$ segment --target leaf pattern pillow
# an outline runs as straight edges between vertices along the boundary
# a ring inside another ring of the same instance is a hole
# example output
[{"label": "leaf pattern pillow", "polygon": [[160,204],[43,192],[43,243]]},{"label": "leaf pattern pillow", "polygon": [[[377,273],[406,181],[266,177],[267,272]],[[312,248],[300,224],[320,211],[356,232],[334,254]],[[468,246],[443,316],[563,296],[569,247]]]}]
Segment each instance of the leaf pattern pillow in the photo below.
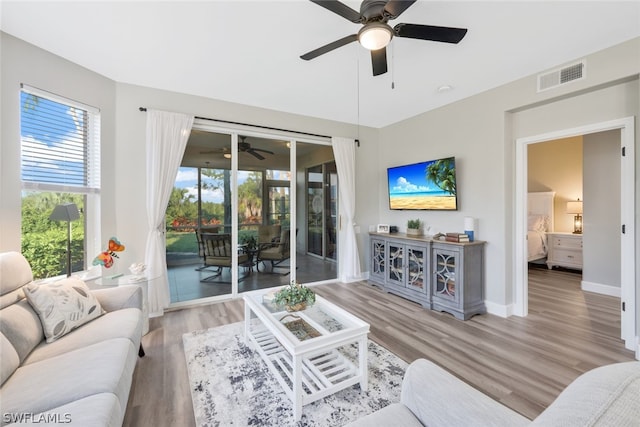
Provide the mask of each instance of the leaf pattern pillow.
[{"label": "leaf pattern pillow", "polygon": [[30,304],[39,315],[44,331],[47,343],[51,343],[78,327],[98,317],[103,314],[103,310],[98,301],[83,281],[72,276],[53,283],[39,285],[34,283],[27,285],[23,288],[27,299]]}]

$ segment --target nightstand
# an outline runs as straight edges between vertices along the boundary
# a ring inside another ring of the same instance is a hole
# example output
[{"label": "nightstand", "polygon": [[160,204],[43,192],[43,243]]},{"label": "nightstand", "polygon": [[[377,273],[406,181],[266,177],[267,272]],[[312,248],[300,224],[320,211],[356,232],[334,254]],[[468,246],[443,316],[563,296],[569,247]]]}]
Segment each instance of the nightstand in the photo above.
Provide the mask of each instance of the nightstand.
[{"label": "nightstand", "polygon": [[559,266],[572,269],[577,269],[581,270],[583,265],[582,244],[582,234],[578,234],[558,232],[548,232],[547,237],[548,252],[546,264],[550,270],[554,266]]}]

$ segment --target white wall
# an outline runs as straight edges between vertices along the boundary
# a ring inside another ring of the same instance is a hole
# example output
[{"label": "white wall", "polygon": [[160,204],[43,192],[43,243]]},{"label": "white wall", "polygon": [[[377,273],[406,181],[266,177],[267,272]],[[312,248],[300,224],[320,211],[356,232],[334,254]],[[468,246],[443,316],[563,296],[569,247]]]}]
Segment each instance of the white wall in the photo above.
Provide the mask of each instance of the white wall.
[{"label": "white wall", "polygon": [[[458,184],[459,212],[420,212],[421,219],[441,230],[462,230],[464,215],[478,218],[477,239],[486,240],[485,297],[491,310],[500,314],[508,313],[514,297],[513,278],[513,237],[515,161],[515,139],[582,125],[631,116],[637,116],[640,111],[639,102],[638,73],[640,69],[640,39],[635,39],[587,57],[587,79],[573,82],[555,90],[536,93],[536,75],[528,77],[381,129],[380,134],[380,171],[392,165],[447,156],[456,156]],[[416,213],[390,211],[386,204],[386,187],[382,171],[378,181],[380,222],[401,225]]]},{"label": "white wall", "polygon": [[573,222],[574,216],[566,213],[566,205],[568,201],[583,200],[583,159],[582,136],[561,139],[528,145],[528,192],[534,192],[555,191],[554,204],[554,231],[565,232],[573,232],[574,228]]},{"label": "white wall", "polygon": [[21,228],[20,155],[20,84],[23,83],[100,109],[101,123],[102,158],[101,171],[107,182],[102,188],[102,239],[118,233],[113,220],[115,211],[114,198],[116,187],[109,185],[108,180],[113,174],[116,162],[116,154],[113,148],[115,144],[115,83],[104,77],[6,34],[0,31],[0,62],[1,92],[0,103],[1,107],[0,154],[0,251],[20,251]]}]

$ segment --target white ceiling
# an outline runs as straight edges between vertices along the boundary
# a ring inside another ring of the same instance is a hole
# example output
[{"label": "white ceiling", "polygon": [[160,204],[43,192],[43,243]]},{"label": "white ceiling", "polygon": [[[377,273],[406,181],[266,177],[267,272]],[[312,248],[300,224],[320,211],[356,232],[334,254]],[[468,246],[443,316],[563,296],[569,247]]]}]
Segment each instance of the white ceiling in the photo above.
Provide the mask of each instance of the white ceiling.
[{"label": "white ceiling", "polygon": [[[299,55],[355,32],[361,27],[306,0],[272,1],[110,1],[24,1],[2,0],[0,27],[3,31],[63,57],[116,81],[196,95],[315,117],[376,127],[382,127],[503,84],[565,63],[640,35],[640,2],[528,1],[418,1],[396,20],[390,21],[392,26],[400,22],[469,28],[466,37],[457,45],[394,37],[388,49],[389,73],[372,77],[369,52],[355,42],[308,62],[300,59]],[[360,1],[343,2],[358,11]],[[437,92],[442,85],[453,86],[449,92]]]}]

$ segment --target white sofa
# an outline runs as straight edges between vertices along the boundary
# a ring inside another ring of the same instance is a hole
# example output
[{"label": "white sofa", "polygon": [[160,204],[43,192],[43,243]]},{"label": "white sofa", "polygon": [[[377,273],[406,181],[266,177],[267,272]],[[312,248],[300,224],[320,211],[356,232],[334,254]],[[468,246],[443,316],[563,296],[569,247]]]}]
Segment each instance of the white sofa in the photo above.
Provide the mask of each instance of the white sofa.
[{"label": "white sofa", "polygon": [[514,427],[522,426],[573,427],[600,426],[605,427],[640,427],[640,362],[636,361],[609,365],[597,368],[585,373],[572,382],[545,411],[532,421],[506,407],[465,383],[426,359],[418,359],[409,366],[403,380],[400,403],[395,403],[349,424],[348,427],[380,427],[384,426],[423,427],[467,427],[471,426]]},{"label": "white sofa", "polygon": [[0,354],[1,382],[0,393],[1,425],[35,425],[122,426],[134,370],[139,354],[143,355],[141,344],[143,321],[142,310],[142,292],[138,286],[123,286],[90,292],[96,297],[105,313],[50,343],[46,342],[40,318],[25,297],[23,287],[33,282],[30,265],[21,254],[14,252],[0,253]]}]

